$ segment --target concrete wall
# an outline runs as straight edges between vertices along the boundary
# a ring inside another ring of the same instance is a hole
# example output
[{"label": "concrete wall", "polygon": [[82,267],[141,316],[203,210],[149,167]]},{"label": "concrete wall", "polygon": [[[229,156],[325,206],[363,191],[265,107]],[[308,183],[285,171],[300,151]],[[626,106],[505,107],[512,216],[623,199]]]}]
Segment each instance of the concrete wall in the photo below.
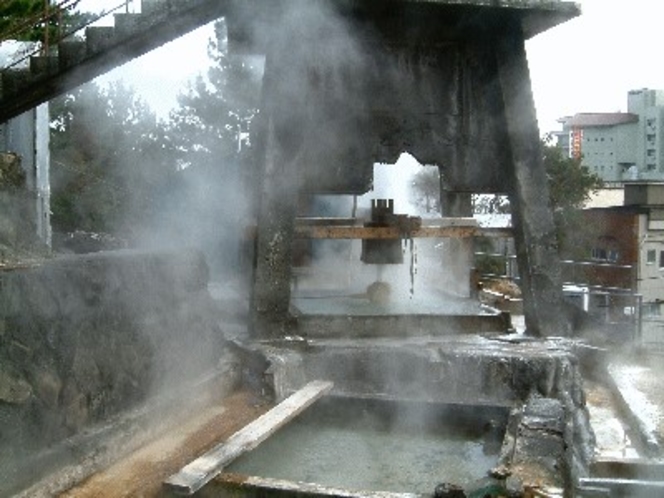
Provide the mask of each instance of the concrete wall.
[{"label": "concrete wall", "polygon": [[629,184],[625,186],[625,196],[624,205],[630,205],[655,206],[664,206],[664,184],[660,183],[637,183],[633,184]]},{"label": "concrete wall", "polygon": [[220,336],[212,300],[207,292],[208,268],[201,254],[196,252],[168,253],[127,252],[123,251],[57,259],[33,268],[0,272],[0,445],[3,449],[39,447],[76,433],[86,427],[136,405],[162,389],[171,389],[216,365],[220,354]]},{"label": "concrete wall", "polygon": [[[616,209],[594,209],[582,211],[584,231],[577,233],[567,241],[563,250],[563,258],[579,262],[583,261],[596,263],[587,265],[566,265],[563,279],[567,282],[622,288],[636,289],[636,269],[639,259],[639,216],[638,211],[618,208]],[[597,251],[604,251],[604,260],[598,256]],[[632,268],[621,268],[632,264]]]}]

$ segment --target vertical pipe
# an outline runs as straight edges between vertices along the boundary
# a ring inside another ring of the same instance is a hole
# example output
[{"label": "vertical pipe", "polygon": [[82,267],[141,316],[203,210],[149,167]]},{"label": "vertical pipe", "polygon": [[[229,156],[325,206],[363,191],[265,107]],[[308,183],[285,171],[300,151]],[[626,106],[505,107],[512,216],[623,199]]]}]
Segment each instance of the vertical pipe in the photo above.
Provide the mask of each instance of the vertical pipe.
[{"label": "vertical pipe", "polygon": [[49,49],[50,40],[49,38],[50,16],[50,0],[44,0],[44,46],[42,51],[44,55],[48,54],[50,50]]}]

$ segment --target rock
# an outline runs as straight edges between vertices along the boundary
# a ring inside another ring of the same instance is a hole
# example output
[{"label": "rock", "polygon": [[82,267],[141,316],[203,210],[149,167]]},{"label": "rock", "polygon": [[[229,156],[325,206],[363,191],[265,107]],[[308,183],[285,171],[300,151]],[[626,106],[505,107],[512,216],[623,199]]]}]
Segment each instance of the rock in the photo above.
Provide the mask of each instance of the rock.
[{"label": "rock", "polygon": [[60,393],[62,389],[62,381],[56,372],[51,368],[39,368],[34,371],[32,375],[32,381],[36,396],[50,409],[57,408]]},{"label": "rock", "polygon": [[65,426],[73,432],[79,431],[89,419],[89,413],[86,396],[72,383],[68,383],[63,390],[63,398]]},{"label": "rock", "polygon": [[0,401],[12,404],[22,404],[28,401],[32,394],[32,388],[28,382],[19,374],[6,367],[0,366]]},{"label": "rock", "polygon": [[13,360],[15,364],[22,365],[29,364],[32,357],[32,350],[27,346],[18,341],[12,340],[9,345],[9,357]]},{"label": "rock", "polygon": [[461,487],[450,483],[444,483],[437,485],[434,491],[434,498],[467,498],[466,494]]},{"label": "rock", "polygon": [[386,304],[390,301],[391,289],[390,284],[383,282],[377,281],[368,286],[366,293],[369,299],[372,303],[379,304]]}]

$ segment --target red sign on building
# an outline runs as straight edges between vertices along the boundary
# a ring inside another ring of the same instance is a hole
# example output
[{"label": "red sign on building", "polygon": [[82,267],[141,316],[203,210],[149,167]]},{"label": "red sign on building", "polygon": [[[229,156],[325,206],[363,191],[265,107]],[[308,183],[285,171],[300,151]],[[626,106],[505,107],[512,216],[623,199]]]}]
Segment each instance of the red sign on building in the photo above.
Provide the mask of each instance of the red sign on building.
[{"label": "red sign on building", "polygon": [[582,154],[582,149],[583,129],[579,128],[574,128],[571,133],[571,141],[570,156],[575,159],[580,159]]}]

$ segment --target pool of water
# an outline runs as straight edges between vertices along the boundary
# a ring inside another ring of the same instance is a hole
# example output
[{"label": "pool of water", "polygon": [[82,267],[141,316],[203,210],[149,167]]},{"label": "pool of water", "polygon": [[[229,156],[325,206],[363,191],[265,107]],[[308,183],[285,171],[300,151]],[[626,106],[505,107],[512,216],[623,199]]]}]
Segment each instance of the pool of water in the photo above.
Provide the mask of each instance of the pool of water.
[{"label": "pool of water", "polygon": [[432,493],[437,484],[445,482],[466,486],[483,478],[496,463],[507,419],[507,409],[501,408],[358,400],[332,398],[320,401],[253,451],[242,456],[225,469],[229,472],[294,481],[306,482],[352,490]]}]

